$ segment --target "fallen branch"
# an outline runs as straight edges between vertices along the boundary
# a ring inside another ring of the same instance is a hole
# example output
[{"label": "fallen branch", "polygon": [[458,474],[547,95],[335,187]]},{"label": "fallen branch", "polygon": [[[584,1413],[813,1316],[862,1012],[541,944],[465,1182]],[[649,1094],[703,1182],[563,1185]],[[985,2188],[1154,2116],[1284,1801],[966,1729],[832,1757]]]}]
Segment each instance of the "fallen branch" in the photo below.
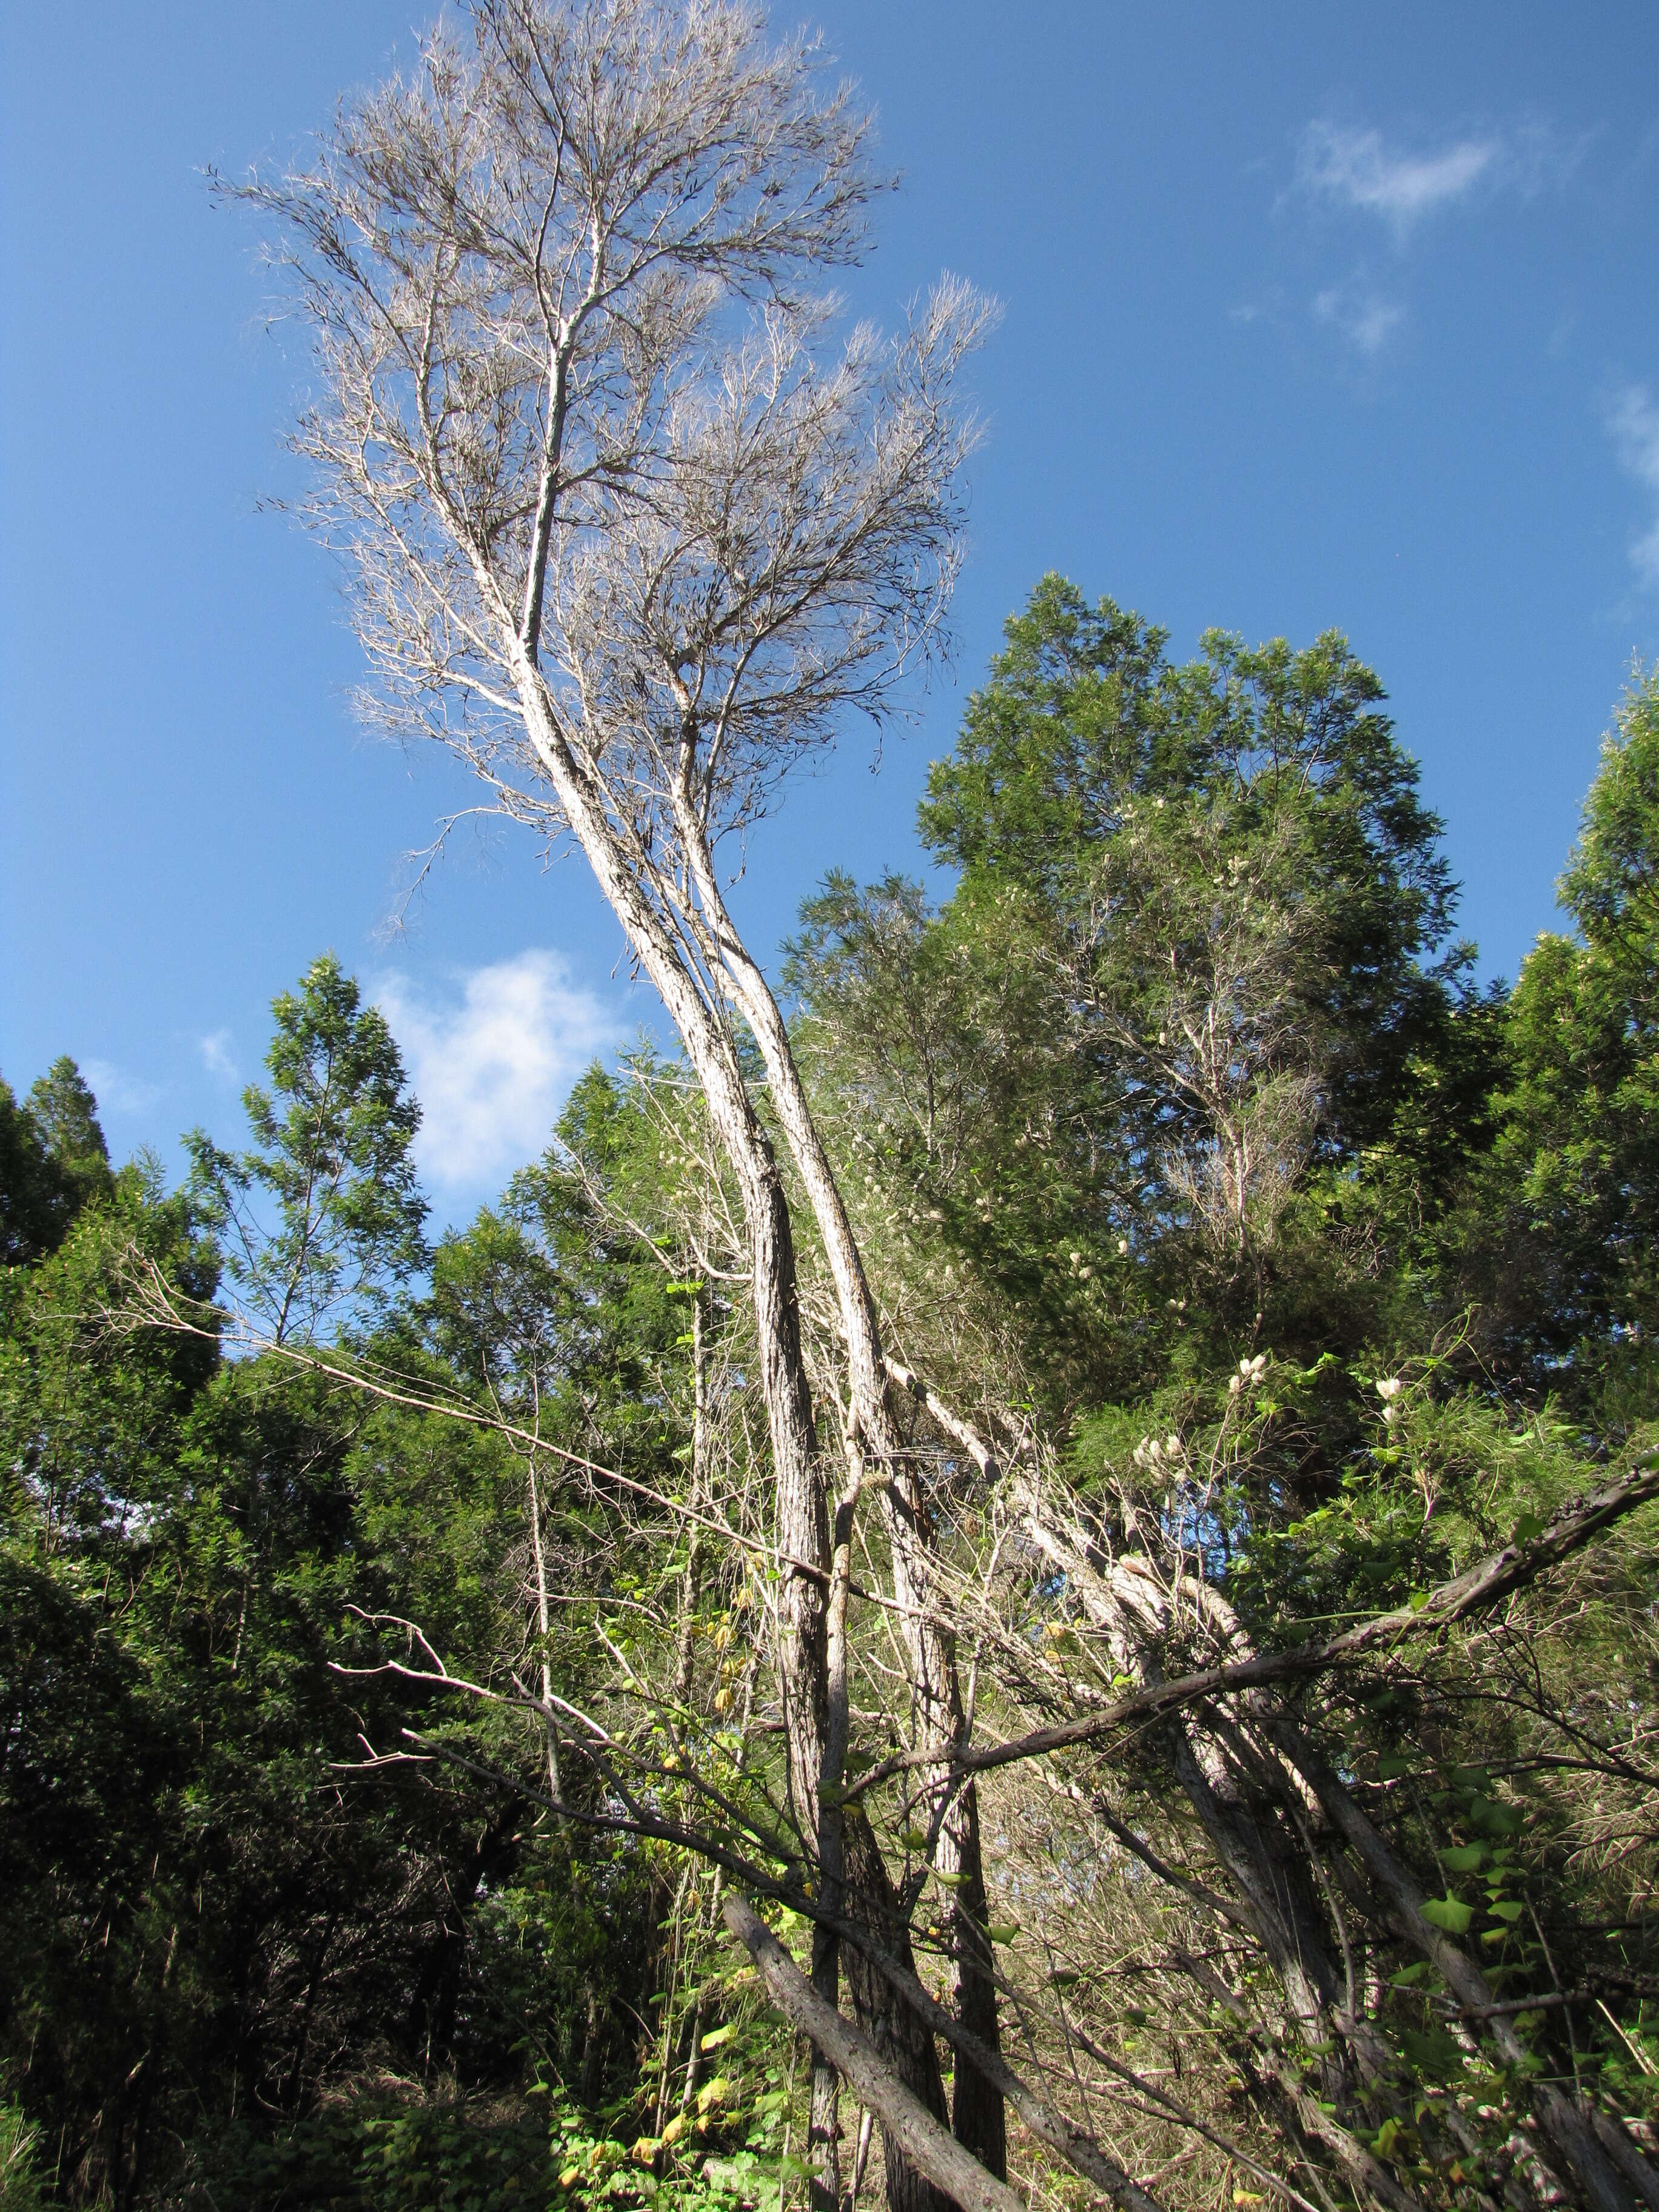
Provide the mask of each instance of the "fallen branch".
[{"label": "fallen branch", "polygon": [[[917,1978],[854,1925],[838,1921],[832,1923],[843,1941],[855,1944],[875,1969],[934,2033],[951,2045],[1012,2104],[1029,2132],[1055,2151],[1080,2174],[1097,2184],[1123,2212],[1160,2212],[1154,2198],[1103,2152],[1092,2137],[1060,2116],[1010,2068],[1000,2052],[975,2035],[930,1995]],[[1197,2133],[1301,2212],[1319,2212],[1310,2200],[1157,2086],[1105,2054],[1096,2052],[1109,2072],[1161,2111],[1160,2116]]]},{"label": "fallen branch", "polygon": [[[1595,1497],[1562,1507],[1542,1534],[1526,1543],[1511,1543],[1429,1593],[1420,1601],[1373,1618],[1335,1636],[1206,1668],[1146,1687],[1084,1717],[990,1746],[961,1747],[951,1759],[953,1772],[981,1772],[1092,1741],[1196,1701],[1316,1674],[1352,1662],[1380,1646],[1425,1636],[1500,1601],[1575,1553],[1632,1511],[1659,1496],[1659,1455],[1644,1461]],[[902,1771],[940,1763],[936,1753],[902,1753],[889,1756],[848,1786],[848,1796],[863,1794]]]},{"label": "fallen branch", "polygon": [[1026,2212],[1023,2200],[1012,2189],[990,2174],[890,2072],[863,2033],[817,1992],[744,1899],[729,1891],[721,1907],[726,1927],[748,1951],[774,2003],[836,2068],[916,2167],[964,2212]]}]

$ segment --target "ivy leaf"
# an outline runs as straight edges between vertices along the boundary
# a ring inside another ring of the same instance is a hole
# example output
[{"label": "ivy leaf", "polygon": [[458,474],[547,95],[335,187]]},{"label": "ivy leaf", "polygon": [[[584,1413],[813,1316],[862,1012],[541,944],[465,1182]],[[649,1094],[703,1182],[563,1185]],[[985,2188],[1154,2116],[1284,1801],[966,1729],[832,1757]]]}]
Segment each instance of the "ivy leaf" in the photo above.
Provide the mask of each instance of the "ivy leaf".
[{"label": "ivy leaf", "polygon": [[1486,1855],[1486,1847],[1479,1843],[1469,1845],[1446,1849],[1440,1855],[1446,1868],[1455,1873],[1468,1873],[1476,1870],[1482,1863]]},{"label": "ivy leaf", "polygon": [[1391,2116],[1385,2119],[1373,2139],[1372,2148],[1379,2155],[1388,2157],[1391,2155],[1396,2141],[1401,2131],[1401,2124],[1397,2118]]},{"label": "ivy leaf", "polygon": [[1444,1898],[1425,1900],[1422,1907],[1423,1917],[1433,1925],[1451,1935],[1461,1936],[1467,1933],[1473,1917],[1472,1907],[1449,1895]]}]

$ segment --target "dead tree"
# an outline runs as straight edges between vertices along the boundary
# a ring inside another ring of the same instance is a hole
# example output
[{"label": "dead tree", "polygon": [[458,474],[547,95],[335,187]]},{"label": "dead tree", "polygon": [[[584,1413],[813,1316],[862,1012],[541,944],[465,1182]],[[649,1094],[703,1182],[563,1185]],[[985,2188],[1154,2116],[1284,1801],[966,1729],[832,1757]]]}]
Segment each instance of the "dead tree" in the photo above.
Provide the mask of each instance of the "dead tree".
[{"label": "dead tree", "polygon": [[[777,1542],[791,1567],[779,1649],[792,1796],[805,1846],[854,1916],[897,1943],[891,1885],[861,1815],[842,1815],[845,1673],[831,1665],[832,1560],[824,1456],[799,1338],[793,1224],[781,1175],[738,1059],[738,1019],[750,1030],[836,1285],[846,1353],[845,1454],[883,1480],[921,1733],[943,1786],[963,1717],[950,1639],[931,1623],[926,1521],[888,1401],[889,1376],[865,1273],[769,986],[725,907],[718,851],[762,817],[792,766],[830,743],[850,709],[879,719],[900,677],[933,652],[960,556],[960,470],[975,434],[953,398],[954,374],[989,311],[966,287],[946,282],[890,342],[861,327],[836,342],[822,272],[857,255],[873,193],[866,120],[845,88],[824,89],[809,44],[769,44],[758,10],[735,0],[475,0],[469,40],[434,33],[416,72],[343,109],[306,167],[240,189],[279,223],[278,260],[311,327],[320,391],[296,438],[315,470],[311,518],[351,564],[376,713],[400,734],[426,734],[462,756],[510,817],[579,843],[677,1029],[742,1194],[777,1498]],[[930,2111],[944,2111],[934,2043],[889,2001],[870,2020],[879,2047]],[[952,1801],[940,1841],[971,1915],[983,1895],[971,1788]],[[994,2170],[1001,2167],[1001,2097],[969,2067],[957,2131]],[[988,1948],[969,1930],[957,1948],[963,2007],[982,2042],[996,2041]],[[920,2207],[931,2192],[890,2139],[890,2195]],[[821,2072],[817,2160],[836,2187],[833,2111]],[[816,1966],[820,1994],[834,2001],[837,1947],[823,1941]]]}]

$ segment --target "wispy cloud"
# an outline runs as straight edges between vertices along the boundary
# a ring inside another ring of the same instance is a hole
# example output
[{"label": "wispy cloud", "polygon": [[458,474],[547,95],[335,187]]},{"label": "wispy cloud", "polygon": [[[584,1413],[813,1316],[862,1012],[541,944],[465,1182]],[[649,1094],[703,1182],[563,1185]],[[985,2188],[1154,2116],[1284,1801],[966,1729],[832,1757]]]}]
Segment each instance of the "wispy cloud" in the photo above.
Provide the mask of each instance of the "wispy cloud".
[{"label": "wispy cloud", "polygon": [[1367,359],[1374,359],[1406,319],[1404,307],[1378,292],[1364,272],[1358,272],[1343,283],[1320,292],[1312,302],[1315,319],[1328,325]]},{"label": "wispy cloud", "polygon": [[1659,406],[1645,384],[1631,384],[1613,395],[1606,410],[1606,422],[1622,467],[1655,498],[1656,512],[1653,526],[1632,543],[1631,558],[1644,585],[1659,589]]},{"label": "wispy cloud", "polygon": [[1503,129],[1486,129],[1413,148],[1390,140],[1376,127],[1341,125],[1320,118],[1308,124],[1298,142],[1292,191],[1337,211],[1357,213],[1382,222],[1402,248],[1419,223],[1435,214],[1504,193],[1524,201],[1565,185],[1588,154],[1595,133],[1565,138],[1550,124],[1534,118]]},{"label": "wispy cloud", "polygon": [[622,1030],[612,1012],[595,994],[572,982],[566,964],[551,951],[532,950],[457,976],[448,997],[436,1004],[407,976],[393,975],[382,981],[375,996],[398,1042],[424,1116],[415,1152],[422,1173],[440,1191],[484,1194],[544,1149],[568,1089],[592,1059],[620,1042]]},{"label": "wispy cloud", "polygon": [[1462,138],[1432,151],[1409,152],[1390,146],[1376,128],[1355,128],[1316,119],[1305,129],[1298,149],[1296,182],[1299,190],[1333,204],[1372,214],[1385,221],[1401,240],[1426,215],[1464,198],[1481,179],[1490,177],[1504,159],[1504,142],[1496,135]]},{"label": "wispy cloud", "polygon": [[82,1064],[82,1072],[94,1093],[100,1113],[119,1115],[143,1115],[154,1106],[162,1096],[161,1086],[106,1060],[90,1058]]},{"label": "wispy cloud", "polygon": [[232,1056],[232,1032],[228,1029],[222,1029],[198,1039],[198,1050],[204,1065],[210,1073],[228,1083],[234,1084],[239,1080],[240,1072]]}]

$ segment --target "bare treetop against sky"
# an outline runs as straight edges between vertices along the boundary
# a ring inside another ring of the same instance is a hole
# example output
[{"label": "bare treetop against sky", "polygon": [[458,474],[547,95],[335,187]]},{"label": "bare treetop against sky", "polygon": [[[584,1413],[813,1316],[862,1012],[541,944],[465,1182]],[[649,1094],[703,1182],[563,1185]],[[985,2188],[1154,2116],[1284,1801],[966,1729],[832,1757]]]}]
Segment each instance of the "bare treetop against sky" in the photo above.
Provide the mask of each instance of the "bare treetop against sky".
[{"label": "bare treetop against sky", "polygon": [[[1509,972],[1553,912],[1552,885],[1630,655],[1659,650],[1659,27],[1649,6],[1395,10],[1384,22],[1295,7],[1253,23],[1223,8],[890,6],[835,0],[812,18],[878,117],[878,155],[904,182],[874,207],[874,252],[842,278],[851,307],[891,333],[945,270],[1001,298],[1006,319],[967,374],[986,424],[954,616],[959,655],[871,781],[866,728],[761,836],[735,903],[752,943],[774,944],[823,868],[916,865],[913,800],[1012,609],[1049,566],[1170,626],[1182,651],[1206,623],[1300,641],[1334,623],[1378,669],[1439,809],[1487,969]],[[564,1085],[586,1055],[654,1017],[619,970],[617,931],[583,873],[460,842],[427,887],[412,939],[388,947],[374,933],[398,900],[401,860],[470,789],[446,762],[353,742],[348,693],[362,671],[327,563],[257,499],[301,489],[278,437],[311,374],[300,332],[266,330],[248,226],[210,206],[198,172],[289,160],[343,92],[414,58],[407,7],[297,4],[15,13],[5,82],[5,705],[0,1068],[24,1084],[64,1048],[88,1066],[118,1150],[203,1119],[222,1127],[264,1043],[266,1002],[325,944],[376,983],[428,1103],[442,1202],[462,1209],[539,1142]]]}]

